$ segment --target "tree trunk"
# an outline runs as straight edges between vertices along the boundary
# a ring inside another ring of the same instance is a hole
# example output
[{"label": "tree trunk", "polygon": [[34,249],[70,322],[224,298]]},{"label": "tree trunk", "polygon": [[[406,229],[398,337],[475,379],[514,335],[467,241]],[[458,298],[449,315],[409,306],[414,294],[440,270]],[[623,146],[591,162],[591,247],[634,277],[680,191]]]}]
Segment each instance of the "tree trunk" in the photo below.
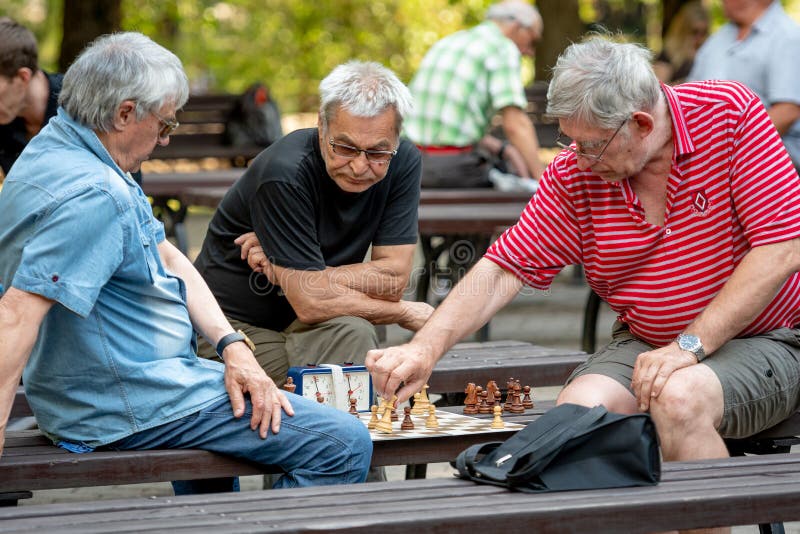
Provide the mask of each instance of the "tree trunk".
[{"label": "tree trunk", "polygon": [[551,70],[561,52],[571,43],[579,41],[586,29],[585,25],[578,16],[578,0],[538,0],[536,4],[543,18],[544,28],[542,39],[536,49],[535,68],[535,81],[548,81],[551,77]]},{"label": "tree trunk", "polygon": [[121,0],[64,0],[63,9],[63,32],[59,62],[59,70],[64,73],[77,55],[84,49],[86,45],[98,36],[120,30],[121,24]]}]

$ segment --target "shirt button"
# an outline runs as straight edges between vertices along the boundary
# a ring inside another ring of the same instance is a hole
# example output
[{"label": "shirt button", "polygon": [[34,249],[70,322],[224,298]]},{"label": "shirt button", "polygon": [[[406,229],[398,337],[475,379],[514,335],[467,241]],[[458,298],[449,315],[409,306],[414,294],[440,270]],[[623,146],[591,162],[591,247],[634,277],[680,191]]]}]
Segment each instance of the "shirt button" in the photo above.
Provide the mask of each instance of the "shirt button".
[{"label": "shirt button", "polygon": [[666,236],[667,235],[671,235],[671,229],[667,228],[665,231]]},{"label": "shirt button", "polygon": [[56,274],[53,274],[51,278],[52,282],[58,282],[59,278],[60,277]]}]

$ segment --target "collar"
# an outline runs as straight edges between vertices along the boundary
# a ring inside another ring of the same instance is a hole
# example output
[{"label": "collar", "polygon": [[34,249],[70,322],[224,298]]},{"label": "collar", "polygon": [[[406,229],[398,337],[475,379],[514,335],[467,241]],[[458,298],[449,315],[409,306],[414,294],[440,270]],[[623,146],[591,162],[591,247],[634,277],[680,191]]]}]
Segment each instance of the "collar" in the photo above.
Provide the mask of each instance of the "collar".
[{"label": "collar", "polygon": [[695,148],[689,132],[686,126],[686,122],[680,102],[678,94],[671,86],[661,83],[661,89],[666,98],[672,123],[673,140],[676,156],[680,156],[694,152]]}]

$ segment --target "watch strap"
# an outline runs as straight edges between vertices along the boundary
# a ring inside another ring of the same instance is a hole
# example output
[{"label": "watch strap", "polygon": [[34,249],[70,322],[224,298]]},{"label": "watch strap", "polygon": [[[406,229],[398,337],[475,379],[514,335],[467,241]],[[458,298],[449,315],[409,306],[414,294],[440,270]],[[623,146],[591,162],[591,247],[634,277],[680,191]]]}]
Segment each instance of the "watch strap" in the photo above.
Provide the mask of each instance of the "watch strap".
[{"label": "watch strap", "polygon": [[222,358],[223,350],[229,345],[236,342],[245,342],[252,351],[255,351],[255,347],[251,340],[246,336],[242,330],[236,330],[238,331],[223,336],[218,342],[215,349],[218,356]]}]

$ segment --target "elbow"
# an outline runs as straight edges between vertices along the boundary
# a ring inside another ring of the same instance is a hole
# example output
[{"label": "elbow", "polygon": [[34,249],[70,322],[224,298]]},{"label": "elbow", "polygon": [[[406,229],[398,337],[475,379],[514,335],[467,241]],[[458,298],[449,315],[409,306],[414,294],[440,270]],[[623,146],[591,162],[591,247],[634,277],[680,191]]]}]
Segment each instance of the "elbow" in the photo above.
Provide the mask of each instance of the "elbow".
[{"label": "elbow", "polygon": [[324,308],[313,302],[304,302],[300,303],[291,303],[298,320],[305,324],[316,324],[321,322],[330,318],[324,314]]}]

